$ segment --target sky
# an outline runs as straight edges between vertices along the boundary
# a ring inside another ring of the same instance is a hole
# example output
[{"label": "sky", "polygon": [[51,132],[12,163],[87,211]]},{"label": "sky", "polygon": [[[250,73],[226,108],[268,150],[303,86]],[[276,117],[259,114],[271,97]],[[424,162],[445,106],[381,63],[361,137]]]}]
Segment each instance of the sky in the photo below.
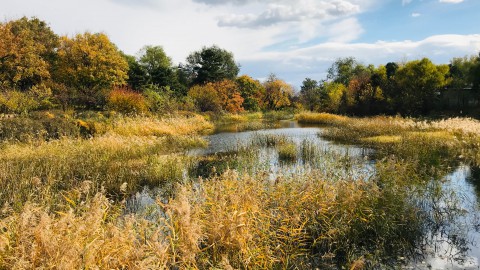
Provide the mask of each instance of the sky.
[{"label": "sky", "polygon": [[56,34],[72,36],[86,31],[106,33],[119,49],[130,55],[136,55],[144,45],[162,46],[175,63],[184,63],[187,56],[205,46],[216,45],[233,53],[236,61],[241,65],[240,74],[246,74],[262,81],[272,73],[299,89],[304,78],[320,80],[325,78],[327,70],[337,58],[354,57],[361,63],[378,65],[390,62],[402,62],[427,57],[437,64],[447,64],[454,57],[478,54],[480,50],[480,0],[40,0],[0,0],[0,17],[5,21],[34,16],[48,23]]}]

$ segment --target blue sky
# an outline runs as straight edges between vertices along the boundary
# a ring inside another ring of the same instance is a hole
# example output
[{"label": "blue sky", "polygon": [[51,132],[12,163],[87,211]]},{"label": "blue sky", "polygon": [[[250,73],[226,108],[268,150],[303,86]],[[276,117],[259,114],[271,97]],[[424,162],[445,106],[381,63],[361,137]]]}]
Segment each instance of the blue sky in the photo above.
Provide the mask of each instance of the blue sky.
[{"label": "blue sky", "polygon": [[435,63],[447,63],[454,57],[476,54],[480,51],[480,0],[41,0],[0,0],[0,15],[5,21],[23,16],[35,16],[47,22],[55,32],[61,35],[72,35],[86,31],[106,33],[115,44],[126,53],[134,55],[145,45],[161,45],[176,64],[184,61],[187,55],[193,51],[215,44],[234,53],[236,59],[241,65],[241,72],[261,80],[272,73],[299,88],[304,78],[323,79],[328,68],[337,58],[353,56],[363,63],[379,65],[392,61],[400,62],[429,56]]}]

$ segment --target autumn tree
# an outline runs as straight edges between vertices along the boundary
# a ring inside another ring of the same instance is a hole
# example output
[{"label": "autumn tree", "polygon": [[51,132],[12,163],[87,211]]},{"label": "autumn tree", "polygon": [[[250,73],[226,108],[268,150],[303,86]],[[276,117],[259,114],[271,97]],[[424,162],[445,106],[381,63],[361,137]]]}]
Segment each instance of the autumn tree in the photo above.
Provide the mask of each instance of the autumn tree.
[{"label": "autumn tree", "polygon": [[235,82],[230,80],[224,80],[217,82],[211,82],[204,85],[195,85],[190,89],[188,94],[194,101],[198,109],[202,111],[212,111],[217,112],[223,110],[232,113],[237,113],[245,110],[242,106],[244,100],[241,95]]},{"label": "autumn tree", "polygon": [[24,17],[21,19],[0,24],[0,76],[1,86],[5,89],[11,89],[23,91],[27,91],[33,87],[45,87],[45,83],[51,78],[51,68],[55,55],[55,51],[58,46],[58,38],[48,26],[46,23],[36,18],[29,19]]},{"label": "autumn tree", "polygon": [[348,93],[353,97],[353,103],[349,110],[351,113],[363,115],[376,114],[380,112],[381,103],[384,99],[383,92],[379,85],[378,87],[372,83],[372,75],[368,74],[362,74],[351,79],[348,88]]},{"label": "autumn tree", "polygon": [[324,82],[321,88],[321,110],[323,111],[330,112],[334,113],[345,112],[347,107],[351,106],[353,103],[353,99],[351,95],[346,91],[348,90],[346,86],[340,83],[330,82]]},{"label": "autumn tree", "polygon": [[236,83],[241,96],[244,99],[243,106],[245,110],[253,111],[257,111],[261,109],[263,104],[262,105],[265,94],[265,89],[263,85],[259,81],[252,78],[246,75],[242,75],[236,79]]},{"label": "autumn tree", "polygon": [[217,112],[221,111],[222,107],[222,101],[218,93],[214,87],[212,83],[208,83],[204,85],[195,85],[189,89],[188,93],[188,97],[192,100],[198,110],[204,112],[208,111]]},{"label": "autumn tree", "polygon": [[184,71],[188,74],[191,84],[204,84],[210,82],[217,82],[226,79],[235,80],[239,72],[239,65],[235,62],[233,54],[214,45],[210,47],[204,47],[199,51],[195,51],[188,56],[186,60],[187,64],[183,66]]},{"label": "autumn tree", "polygon": [[232,113],[236,113],[244,111],[243,105],[244,99],[239,91],[238,86],[234,81],[228,80],[227,79],[217,82],[211,83],[217,92],[220,98],[222,104],[222,108],[226,111]]},{"label": "autumn tree", "polygon": [[293,90],[292,86],[288,84],[284,81],[278,78],[272,73],[264,84],[265,90],[264,105],[266,109],[271,110],[275,110],[283,108],[289,106],[291,103],[291,98],[293,95]]},{"label": "autumn tree", "polygon": [[74,38],[62,37],[58,51],[58,62],[55,68],[55,80],[64,87],[57,87],[58,92],[67,91],[69,96],[75,98],[76,104],[86,106],[90,108],[97,107],[104,104],[106,95],[111,90],[113,86],[123,85],[126,83],[128,68],[128,63],[114,44],[109,39],[105,34],[99,33],[94,34],[88,32],[76,35]]}]

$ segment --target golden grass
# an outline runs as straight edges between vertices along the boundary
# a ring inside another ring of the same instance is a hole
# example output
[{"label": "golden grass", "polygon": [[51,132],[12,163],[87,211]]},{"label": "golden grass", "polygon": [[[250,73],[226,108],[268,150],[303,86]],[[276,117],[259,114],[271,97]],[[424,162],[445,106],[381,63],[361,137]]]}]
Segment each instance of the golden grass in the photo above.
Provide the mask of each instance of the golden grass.
[{"label": "golden grass", "polygon": [[361,138],[362,141],[368,143],[373,143],[386,144],[397,143],[401,141],[402,139],[402,137],[400,136],[386,135],[379,135],[381,136],[377,136],[371,137]]},{"label": "golden grass", "polygon": [[[415,230],[416,210],[406,205],[399,188],[396,194],[379,188],[371,181],[326,181],[318,172],[270,181],[268,175],[240,176],[234,171],[228,171],[223,175],[202,183],[200,189],[196,183],[179,186],[176,196],[167,203],[156,203],[162,214],[148,220],[138,216],[119,216],[113,205],[100,193],[91,198],[83,189],[71,194],[63,205],[64,210],[52,213],[45,207],[27,204],[20,213],[12,213],[7,217],[0,220],[0,268],[9,268],[120,269],[160,269],[164,268],[195,269],[219,268],[226,269],[254,269],[299,268],[304,269],[329,265],[334,255],[345,256],[346,264],[372,252],[379,246],[385,245],[395,249],[399,234],[403,246]],[[384,201],[384,196],[396,196],[396,200]],[[372,235],[372,231],[378,232],[379,237]]]},{"label": "golden grass", "polygon": [[460,160],[480,166],[480,122],[469,118],[456,118],[434,121],[425,121],[408,118],[379,116],[363,118],[357,118],[318,113],[303,113],[296,116],[299,122],[321,124],[326,126],[321,134],[324,138],[346,143],[364,144],[370,147],[376,147],[387,153],[400,155],[404,158],[421,160],[421,163],[433,165],[443,163],[454,163]]},{"label": "golden grass", "polygon": [[163,136],[167,135],[176,136],[181,135],[194,134],[208,131],[213,129],[213,124],[209,122],[203,117],[199,115],[195,115],[192,117],[187,117],[159,118],[145,117],[125,118],[121,118],[115,121],[110,132],[123,136]]},{"label": "golden grass", "polygon": [[339,124],[343,123],[348,120],[348,118],[343,116],[333,114],[325,113],[315,113],[306,112],[295,115],[295,117],[299,123],[312,124]]},{"label": "golden grass", "polygon": [[297,158],[297,148],[295,143],[291,142],[283,142],[285,143],[278,144],[277,147],[278,154],[281,161],[295,161]]},{"label": "golden grass", "polygon": [[[202,116],[161,119],[133,118],[117,122],[115,127],[104,135],[94,137],[88,140],[68,138],[46,142],[41,141],[25,144],[6,144],[0,150],[0,203],[10,205],[17,209],[28,201],[38,202],[44,204],[55,203],[61,196],[60,192],[77,187],[80,182],[85,180],[92,181],[97,190],[102,186],[107,189],[109,194],[120,194],[119,188],[123,183],[127,183],[127,193],[131,193],[137,190],[141,185],[164,185],[170,182],[178,182],[183,180],[183,171],[188,169],[191,163],[191,158],[171,154],[181,152],[189,148],[206,146],[206,141],[196,134],[212,127],[210,123],[206,122]],[[146,123],[136,123],[144,119]],[[178,128],[174,128],[176,123],[180,124]],[[120,122],[126,126],[119,126]]]}]

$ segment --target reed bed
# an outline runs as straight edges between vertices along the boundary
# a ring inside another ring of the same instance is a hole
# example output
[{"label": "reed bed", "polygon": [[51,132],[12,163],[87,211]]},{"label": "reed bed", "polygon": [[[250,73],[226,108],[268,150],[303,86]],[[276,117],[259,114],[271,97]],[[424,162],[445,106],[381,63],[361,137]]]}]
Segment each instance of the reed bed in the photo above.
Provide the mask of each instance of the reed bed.
[{"label": "reed bed", "polygon": [[353,143],[377,148],[385,154],[396,154],[404,158],[422,159],[421,164],[434,165],[442,163],[451,164],[460,161],[480,165],[480,136],[480,122],[469,118],[456,118],[434,121],[424,121],[407,118],[379,116],[367,118],[352,118],[322,113],[303,113],[296,116],[300,123],[315,123],[325,125],[326,129],[321,133],[323,137],[345,143]]},{"label": "reed bed", "polygon": [[101,192],[89,198],[85,190],[77,190],[77,198],[70,199],[63,204],[63,210],[52,214],[48,208],[30,204],[25,205],[21,212],[15,212],[0,220],[0,268],[110,268],[149,269],[156,268],[205,269],[209,268],[276,269],[323,267],[333,269],[340,265],[352,265],[359,262],[372,266],[380,263],[379,256],[394,256],[405,253],[414,243],[419,228],[416,224],[416,209],[405,200],[401,189],[397,189],[395,194],[380,188],[372,181],[336,181],[324,180],[318,172],[270,181],[267,175],[242,176],[233,171],[229,172],[198,184],[182,184],[168,203],[157,203],[163,214],[154,219],[148,220],[136,215],[119,216],[117,209]]},{"label": "reed bed", "polygon": [[[103,135],[96,136],[90,139],[72,138],[65,137],[57,140],[47,141],[36,141],[28,143],[7,143],[0,150],[0,203],[19,209],[27,201],[42,203],[46,205],[55,203],[62,198],[61,192],[77,187],[83,181],[91,181],[97,191],[102,187],[106,189],[109,196],[115,196],[121,194],[119,187],[125,183],[127,187],[126,193],[130,194],[144,185],[155,186],[161,186],[169,182],[183,181],[182,171],[187,170],[193,163],[192,157],[176,154],[191,148],[204,147],[207,143],[197,134],[210,128],[211,124],[207,122],[201,117],[196,116],[188,118],[174,118],[154,120],[147,120],[141,118],[124,119],[116,123],[115,127]],[[136,123],[141,120],[146,120],[142,123]],[[178,128],[173,127],[178,122]],[[122,128],[118,123],[124,124]]]}]

